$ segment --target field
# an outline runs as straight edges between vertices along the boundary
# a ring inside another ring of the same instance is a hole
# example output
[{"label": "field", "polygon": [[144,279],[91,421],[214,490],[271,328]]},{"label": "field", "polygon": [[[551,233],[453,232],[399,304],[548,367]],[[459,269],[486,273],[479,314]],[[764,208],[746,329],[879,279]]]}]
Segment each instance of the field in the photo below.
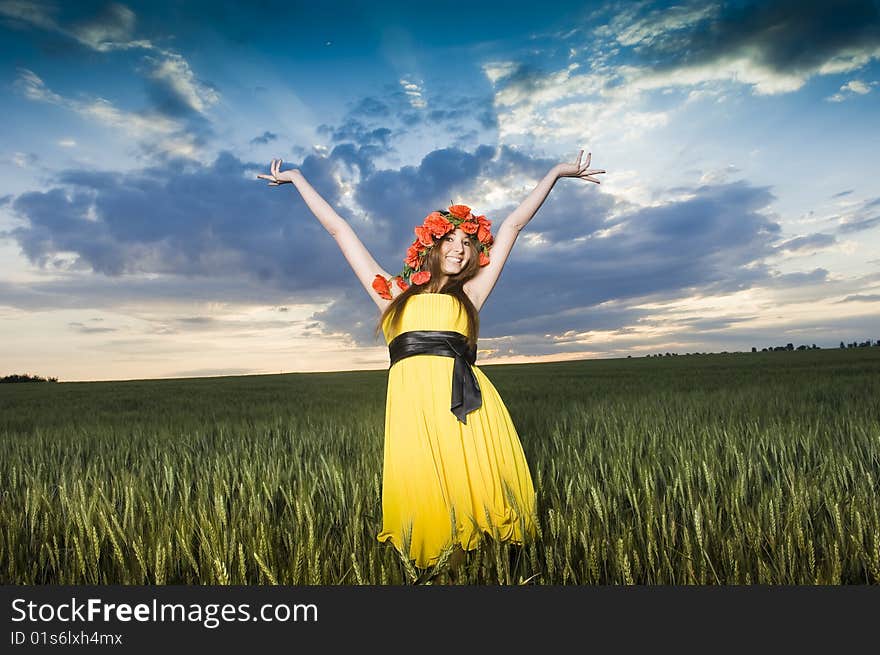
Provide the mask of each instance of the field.
[{"label": "field", "polygon": [[[628,359],[482,367],[506,401],[530,463],[538,498],[541,536],[522,548],[499,544],[488,536],[469,556],[462,582],[473,584],[740,584],[880,584],[880,348],[867,348]],[[374,538],[380,527],[380,492],[386,371],[144,381],[0,385],[0,582],[7,584],[404,584],[425,582],[427,577]]]}]

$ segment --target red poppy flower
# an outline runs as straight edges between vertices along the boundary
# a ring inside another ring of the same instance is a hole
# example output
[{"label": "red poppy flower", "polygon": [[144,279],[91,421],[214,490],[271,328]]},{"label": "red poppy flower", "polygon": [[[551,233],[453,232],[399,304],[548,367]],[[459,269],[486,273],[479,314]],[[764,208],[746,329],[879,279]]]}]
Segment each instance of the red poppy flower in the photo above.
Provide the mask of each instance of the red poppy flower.
[{"label": "red poppy flower", "polygon": [[469,234],[473,234],[477,232],[479,227],[477,223],[470,221],[464,221],[459,226],[465,233]]},{"label": "red poppy flower", "polygon": [[448,208],[450,213],[458,218],[463,219],[467,219],[471,214],[471,210],[468,206],[462,205],[453,205]]},{"label": "red poppy flower", "polygon": [[413,284],[420,285],[424,284],[430,280],[431,275],[430,271],[419,271],[411,276],[411,281]]},{"label": "red poppy flower", "polygon": [[433,212],[424,220],[424,225],[431,233],[434,237],[441,237],[454,228],[453,224],[444,217],[438,212]]},{"label": "red poppy flower", "polygon": [[414,230],[420,244],[424,246],[433,246],[433,238],[431,233],[429,229],[423,226],[417,226]]},{"label": "red poppy flower", "polygon": [[420,252],[419,248],[416,246],[411,246],[407,251],[405,261],[406,265],[413,269],[418,268],[418,264],[419,260]]},{"label": "red poppy flower", "polygon": [[489,228],[481,224],[479,225],[477,234],[480,242],[488,245],[492,243],[493,239]]},{"label": "red poppy flower", "polygon": [[485,253],[481,252],[479,258],[479,265],[482,267],[488,265],[490,261],[490,259]]},{"label": "red poppy flower", "polygon": [[382,276],[377,274],[372,284],[373,289],[376,290],[381,297],[388,300],[392,299],[388,282],[388,280]]},{"label": "red poppy flower", "polygon": [[397,285],[402,291],[406,291],[409,287],[409,285],[404,281],[402,277],[398,276],[397,275],[394,279]]}]

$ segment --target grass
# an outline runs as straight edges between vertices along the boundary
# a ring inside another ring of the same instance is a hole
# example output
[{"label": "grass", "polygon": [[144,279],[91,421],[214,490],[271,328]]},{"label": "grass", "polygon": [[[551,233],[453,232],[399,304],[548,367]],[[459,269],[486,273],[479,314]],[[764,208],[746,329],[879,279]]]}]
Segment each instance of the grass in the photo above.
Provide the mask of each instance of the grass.
[{"label": "grass", "polygon": [[[483,368],[506,401],[526,451],[538,497],[540,537],[521,548],[487,538],[467,558],[456,581],[467,584],[877,584],[880,580],[880,347],[495,366]],[[0,582],[7,584],[405,584],[446,581],[445,559],[435,571],[420,572],[374,538],[381,526],[381,468],[386,371],[143,381],[0,385]]]}]

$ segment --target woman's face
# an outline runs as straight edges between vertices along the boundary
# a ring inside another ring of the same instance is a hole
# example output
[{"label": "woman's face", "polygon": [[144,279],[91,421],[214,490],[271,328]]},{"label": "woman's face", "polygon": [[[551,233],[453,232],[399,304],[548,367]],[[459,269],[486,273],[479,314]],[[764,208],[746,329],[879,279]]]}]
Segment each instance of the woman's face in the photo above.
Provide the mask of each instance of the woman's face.
[{"label": "woman's face", "polygon": [[474,235],[469,235],[457,227],[453,232],[448,233],[440,241],[440,263],[441,271],[447,275],[455,275],[463,270],[474,255]]}]

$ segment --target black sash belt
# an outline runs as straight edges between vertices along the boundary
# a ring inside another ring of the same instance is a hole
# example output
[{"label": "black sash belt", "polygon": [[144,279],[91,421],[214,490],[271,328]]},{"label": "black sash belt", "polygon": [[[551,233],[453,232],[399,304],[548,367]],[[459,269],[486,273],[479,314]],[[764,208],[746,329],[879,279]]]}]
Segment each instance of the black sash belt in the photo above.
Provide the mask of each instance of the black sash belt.
[{"label": "black sash belt", "polygon": [[462,423],[466,424],[466,415],[482,406],[480,389],[475,375],[471,367],[476,359],[476,349],[469,347],[465,336],[455,331],[409,331],[399,335],[390,342],[389,347],[391,366],[402,359],[415,355],[440,355],[454,358],[451,398],[451,411]]}]

